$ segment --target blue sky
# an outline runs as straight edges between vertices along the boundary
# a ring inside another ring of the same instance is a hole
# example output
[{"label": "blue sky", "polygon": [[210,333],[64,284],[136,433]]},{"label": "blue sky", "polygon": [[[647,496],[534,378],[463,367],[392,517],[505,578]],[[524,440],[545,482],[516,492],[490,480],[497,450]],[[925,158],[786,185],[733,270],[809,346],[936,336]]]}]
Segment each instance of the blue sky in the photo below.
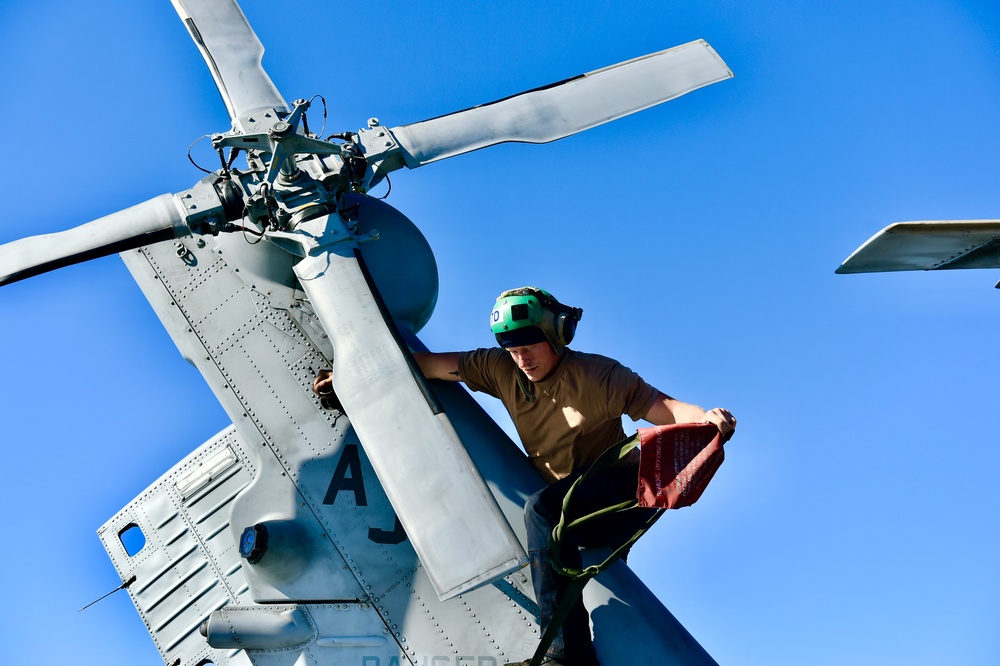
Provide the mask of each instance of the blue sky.
[{"label": "blue sky", "polygon": [[[1000,560],[996,379],[997,270],[838,276],[832,272],[849,253],[885,224],[903,220],[999,218],[1000,7],[990,2],[626,2],[370,4],[244,1],[244,10],[266,47],[265,66],[287,99],[323,94],[330,104],[330,131],[356,130],[372,115],[390,127],[439,115],[699,38],[709,40],[737,77],[640,114],[547,146],[504,145],[394,176],[390,202],[418,224],[435,249],[442,284],[437,311],[420,336],[434,350],[491,345],[485,314],[501,289],[532,283],[585,310],[575,347],[617,357],[665,392],[706,407],[727,406],[741,421],[726,462],[698,505],[667,515],[633,552],[630,564],[720,664],[995,664],[1000,662]],[[120,593],[81,614],[76,610],[119,583],[94,531],[184,455],[228,423],[200,376],[182,360],[117,256],[0,288],[0,346],[4,379],[0,415],[6,459],[0,494],[8,536],[0,554],[7,595],[0,614],[8,663],[161,664],[128,597]],[[200,177],[185,157],[197,137],[227,129],[229,120],[200,56],[168,2],[41,0],[0,5],[5,191],[0,241],[65,229],[166,192],[184,191]]]}]

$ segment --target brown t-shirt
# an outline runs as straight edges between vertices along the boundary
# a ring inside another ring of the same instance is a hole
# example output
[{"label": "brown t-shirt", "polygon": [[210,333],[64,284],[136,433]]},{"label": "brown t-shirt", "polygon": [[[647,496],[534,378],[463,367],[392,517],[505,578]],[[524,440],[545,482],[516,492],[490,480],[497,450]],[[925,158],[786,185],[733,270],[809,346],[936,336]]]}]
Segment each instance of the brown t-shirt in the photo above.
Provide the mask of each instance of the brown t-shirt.
[{"label": "brown t-shirt", "polygon": [[564,478],[576,469],[590,464],[610,446],[624,438],[620,416],[626,414],[634,420],[644,418],[659,392],[631,370],[611,358],[566,349],[564,357],[549,378],[535,384],[536,401],[528,403],[517,384],[515,363],[509,353],[499,347],[459,353],[459,371],[462,379],[471,390],[484,392],[500,399],[510,415],[526,452],[534,465],[549,482]]}]

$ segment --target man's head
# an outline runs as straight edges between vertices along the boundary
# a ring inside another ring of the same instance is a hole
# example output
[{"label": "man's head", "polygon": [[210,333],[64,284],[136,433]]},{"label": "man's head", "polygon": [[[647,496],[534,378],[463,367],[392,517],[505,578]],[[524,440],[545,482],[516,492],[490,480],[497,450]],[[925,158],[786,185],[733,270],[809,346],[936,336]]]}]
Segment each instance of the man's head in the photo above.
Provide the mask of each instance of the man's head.
[{"label": "man's head", "polygon": [[549,293],[535,287],[523,287],[503,292],[498,298],[490,315],[491,328],[500,346],[507,349],[548,343],[557,356],[561,354],[564,347],[573,340],[577,323],[582,316],[582,310],[562,305]]},{"label": "man's head", "polygon": [[557,353],[548,341],[544,339],[540,342],[528,345],[517,345],[504,347],[518,367],[531,382],[539,382],[547,378],[557,367],[561,358],[561,354]]}]

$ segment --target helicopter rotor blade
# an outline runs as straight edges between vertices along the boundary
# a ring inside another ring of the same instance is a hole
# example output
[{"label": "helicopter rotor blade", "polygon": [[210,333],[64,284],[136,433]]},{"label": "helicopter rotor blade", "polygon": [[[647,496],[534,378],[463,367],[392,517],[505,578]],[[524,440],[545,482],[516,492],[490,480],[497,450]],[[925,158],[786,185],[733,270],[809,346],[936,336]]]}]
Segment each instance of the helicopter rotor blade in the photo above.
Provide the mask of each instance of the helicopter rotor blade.
[{"label": "helicopter rotor blade", "polygon": [[157,242],[191,234],[184,216],[174,195],[165,194],[148,201],[65,231],[23,238],[0,246],[0,286],[8,284],[60,268]]},{"label": "helicopter rotor blade", "polygon": [[673,99],[697,89],[733,77],[731,70],[706,41],[698,40],[670,49],[638,58],[493,102],[413,124],[400,126],[390,130],[403,150],[406,167],[411,168],[504,142],[547,143]]},{"label": "helicopter rotor blade", "polygon": [[308,254],[293,268],[333,346],[332,386],[405,532],[440,598],[444,600],[488,583],[523,566],[528,559],[496,501],[437,400],[427,386],[399,333],[357,246],[345,240],[346,230],[335,213],[326,221],[319,218],[305,222],[296,232]]},{"label": "helicopter rotor blade", "polygon": [[965,269],[970,268],[1000,268],[1000,220],[933,220],[894,223],[879,231],[849,256],[835,272],[841,274],[920,270]]},{"label": "helicopter rotor blade", "polygon": [[264,110],[274,109],[288,113],[288,106],[262,66],[264,48],[242,11],[234,0],[171,0],[178,14],[187,28],[206,61],[230,115],[234,121]]}]

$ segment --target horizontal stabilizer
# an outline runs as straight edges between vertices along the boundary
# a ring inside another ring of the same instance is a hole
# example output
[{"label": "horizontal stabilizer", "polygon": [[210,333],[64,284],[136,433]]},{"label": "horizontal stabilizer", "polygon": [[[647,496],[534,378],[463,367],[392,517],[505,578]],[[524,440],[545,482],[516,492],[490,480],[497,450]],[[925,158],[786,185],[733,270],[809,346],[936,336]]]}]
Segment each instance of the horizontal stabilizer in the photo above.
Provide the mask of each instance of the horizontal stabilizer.
[{"label": "horizontal stabilizer", "polygon": [[907,221],[890,225],[876,234],[847,258],[837,270],[837,274],[921,270],[984,268],[1000,268],[1000,220]]}]

